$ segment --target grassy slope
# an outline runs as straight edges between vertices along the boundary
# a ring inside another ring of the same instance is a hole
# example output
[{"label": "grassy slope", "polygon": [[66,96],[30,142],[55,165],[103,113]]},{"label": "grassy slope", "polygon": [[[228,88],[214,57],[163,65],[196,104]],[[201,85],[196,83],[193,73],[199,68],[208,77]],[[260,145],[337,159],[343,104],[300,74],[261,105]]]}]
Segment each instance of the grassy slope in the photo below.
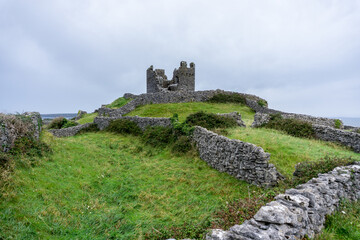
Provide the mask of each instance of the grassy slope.
[{"label": "grassy slope", "polygon": [[132,239],[139,238],[154,228],[161,230],[165,226],[180,225],[184,222],[191,222],[195,225],[210,217],[212,212],[232,199],[242,198],[248,195],[248,190],[259,192],[265,191],[237,180],[224,173],[220,173],[208,166],[197,157],[188,156],[178,157],[172,156],[168,150],[158,150],[142,145],[137,137],[115,135],[103,132],[82,135],[68,138],[58,139],[47,136],[46,141],[50,143],[54,151],[51,161],[44,162],[39,166],[32,168],[19,168],[14,172],[11,197],[4,197],[0,205],[0,236],[29,239],[57,238],[68,239],[104,239],[112,236],[118,239]]},{"label": "grassy slope", "polygon": [[[128,99],[130,100],[127,100],[122,97],[119,98],[115,100],[111,103],[106,106],[106,107],[114,109],[119,108],[124,105],[130,101],[132,100]],[[98,113],[90,113],[85,115],[80,119],[76,121],[80,124],[91,123],[93,122],[95,117],[98,116]]]},{"label": "grassy slope", "polygon": [[249,128],[237,128],[229,130],[230,134],[226,135],[230,138],[252,143],[262,147],[267,152],[271,153],[270,162],[274,164],[281,173],[288,177],[291,177],[297,163],[310,160],[315,161],[326,156],[326,155],[344,157],[351,157],[356,160],[360,161],[360,154],[355,153],[346,148],[333,143],[317,140],[313,140],[293,137],[279,131],[270,129],[260,128],[255,129]]},{"label": "grassy slope", "polygon": [[[2,197],[0,205],[0,237],[24,238],[99,239],[114,237],[120,239],[129,239],[140,238],[153,229],[161,230],[165,227],[178,226],[185,222],[195,225],[210,217],[212,212],[230,200],[247,196],[249,191],[253,194],[259,194],[265,191],[213,170],[197,157],[191,156],[174,157],[167,149],[161,150],[145,146],[136,137],[115,135],[103,132],[60,139],[55,139],[46,134],[45,139],[55,151],[51,159],[33,168],[17,168],[14,173],[11,184],[7,190],[7,195]],[[315,160],[328,154],[354,157],[360,160],[360,155],[333,144],[320,141],[295,138],[274,130],[243,128],[228,129],[229,137],[257,144],[272,154],[271,160],[281,172],[288,176],[292,173],[297,162],[308,160]],[[254,114],[249,108],[235,104],[183,103],[181,104],[154,104],[140,107],[128,115],[160,117],[170,117],[175,113],[179,114],[180,120],[184,120],[188,114],[202,110],[207,112],[224,113],[239,111],[248,126],[252,123]]]},{"label": "grassy slope", "polygon": [[251,125],[255,114],[249,107],[238,104],[225,104],[217,103],[195,102],[190,102],[188,103],[182,103],[160,104],[154,104],[141,106],[137,108],[133,111],[126,115],[133,116],[137,115],[143,117],[172,117],[174,113],[179,113],[179,121],[184,121],[189,114],[201,111],[212,113],[228,113],[236,111],[241,113],[242,118],[246,125]]}]

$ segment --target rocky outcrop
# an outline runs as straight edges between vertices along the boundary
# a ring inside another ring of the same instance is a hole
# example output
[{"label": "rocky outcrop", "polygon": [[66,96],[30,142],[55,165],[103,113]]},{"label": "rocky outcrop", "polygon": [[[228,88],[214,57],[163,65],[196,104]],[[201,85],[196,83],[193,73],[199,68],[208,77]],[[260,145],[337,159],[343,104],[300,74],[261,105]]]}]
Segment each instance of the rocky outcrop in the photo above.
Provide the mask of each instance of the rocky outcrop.
[{"label": "rocky outcrop", "polygon": [[302,239],[306,235],[312,238],[316,234],[320,233],[325,221],[325,217],[333,212],[339,205],[340,201],[344,199],[355,200],[360,199],[360,161],[354,165],[336,168],[332,171],[326,174],[319,174],[319,178],[314,178],[306,183],[298,186],[293,189],[286,190],[285,194],[281,194],[275,197],[275,201],[269,203],[261,208],[252,219],[246,221],[241,225],[236,225],[225,231],[218,229],[212,231],[205,239],[210,240],[281,240],[285,239],[294,240]]},{"label": "rocky outcrop", "polygon": [[239,141],[241,140],[233,140],[217,134],[206,129],[196,126],[193,135],[193,139],[196,144],[201,159],[207,162],[211,166],[221,172],[225,172],[239,179],[244,180],[249,183],[261,186],[268,187],[275,186],[282,177],[280,173],[278,173],[274,165],[269,163],[270,154],[265,152],[262,148],[250,143]]},{"label": "rocky outcrop", "polygon": [[68,137],[76,135],[79,131],[85,128],[90,126],[91,124],[92,123],[87,123],[85,124],[79,125],[72,127],[60,129],[53,129],[47,130],[55,136],[58,137]]},{"label": "rocky outcrop", "polygon": [[13,147],[16,140],[22,137],[27,136],[31,137],[37,140],[39,139],[40,134],[42,127],[42,122],[40,114],[37,112],[28,112],[18,115],[10,115],[0,114],[0,151],[6,152],[10,151]]},{"label": "rocky outcrop", "polygon": [[146,117],[130,116],[126,116],[124,117],[97,117],[94,119],[94,123],[97,124],[97,125],[100,130],[104,130],[110,123],[112,121],[118,119],[126,119],[134,122],[143,130],[144,130],[149,126],[155,126],[172,127],[170,118],[152,118]]}]

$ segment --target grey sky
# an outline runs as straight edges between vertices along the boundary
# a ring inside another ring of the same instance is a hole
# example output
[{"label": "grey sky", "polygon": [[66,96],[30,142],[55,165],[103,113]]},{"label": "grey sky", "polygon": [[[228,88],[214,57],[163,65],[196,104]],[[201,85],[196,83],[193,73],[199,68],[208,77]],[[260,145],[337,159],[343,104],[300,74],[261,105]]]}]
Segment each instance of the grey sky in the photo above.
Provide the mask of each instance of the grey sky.
[{"label": "grey sky", "polygon": [[38,111],[42,113],[76,112],[80,109],[91,111],[129,92],[138,94],[146,92],[145,71],[151,64],[156,68],[165,68],[168,77],[172,77],[172,71],[183,60],[196,63],[196,90],[220,89],[251,93],[267,99],[271,107],[279,110],[323,116],[337,116],[360,117],[360,1],[355,0],[339,1],[323,0],[265,1],[243,0],[225,1],[119,0],[42,0],[0,0],[0,112]]}]

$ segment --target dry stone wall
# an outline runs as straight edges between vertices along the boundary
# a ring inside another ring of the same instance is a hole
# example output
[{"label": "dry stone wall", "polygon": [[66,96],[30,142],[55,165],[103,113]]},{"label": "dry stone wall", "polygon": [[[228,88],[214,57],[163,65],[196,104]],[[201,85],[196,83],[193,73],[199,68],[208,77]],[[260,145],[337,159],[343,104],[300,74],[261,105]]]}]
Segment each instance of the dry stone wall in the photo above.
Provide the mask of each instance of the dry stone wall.
[{"label": "dry stone wall", "polygon": [[217,115],[224,116],[230,118],[236,119],[234,120],[237,122],[238,126],[242,127],[246,127],[246,126],[241,117],[241,114],[237,112],[233,112],[229,113],[219,114]]},{"label": "dry stone wall", "polygon": [[10,151],[14,144],[17,139],[26,136],[31,136],[38,141],[42,127],[41,115],[37,112],[27,112],[20,115],[10,115],[0,114],[0,151],[6,152]]},{"label": "dry stone wall", "polygon": [[[260,111],[256,111],[254,122],[252,126],[255,127],[261,126],[264,123],[268,123],[266,122],[270,120],[269,115],[270,114],[279,114],[285,119],[296,119],[308,122],[312,124],[316,124],[331,127],[335,127],[335,124],[336,120],[334,119],[320,117],[316,117],[308,115],[291,113],[287,113],[274,110],[261,107]],[[340,121],[341,125],[340,128],[343,126],[342,122]]]},{"label": "dry stone wall", "polygon": [[47,130],[55,136],[58,137],[68,137],[76,135],[79,131],[91,125],[91,123],[87,123],[85,124],[79,125],[72,127],[60,129],[53,129]]},{"label": "dry stone wall", "polygon": [[112,117],[121,116],[133,111],[136,107],[148,104],[173,103],[196,102],[203,102],[208,100],[212,97],[217,94],[238,94],[245,97],[247,99],[252,100],[250,108],[258,106],[257,101],[262,99],[254,95],[233,92],[220,90],[210,90],[206,91],[194,91],[166,92],[150,93],[138,95],[133,95],[127,94],[126,97],[134,97],[136,98],[125,105],[118,109],[111,109],[104,107],[102,107],[97,110],[100,116],[105,116]]},{"label": "dry stone wall", "polygon": [[355,164],[350,166],[338,167],[326,174],[319,174],[319,178],[314,178],[306,183],[298,186],[295,188],[286,190],[285,194],[281,194],[275,197],[275,201],[269,203],[261,208],[252,219],[246,221],[241,225],[236,225],[225,231],[218,229],[213,230],[205,239],[210,240],[281,240],[285,239],[294,240],[302,239],[306,235],[312,238],[322,230],[326,215],[331,214],[339,205],[340,201],[344,199],[355,200],[360,199],[360,161]]},{"label": "dry stone wall", "polygon": [[143,130],[144,130],[149,126],[155,126],[172,127],[170,118],[156,118],[140,117],[136,116],[130,117],[131,116],[126,116],[124,117],[97,117],[94,119],[94,123],[97,124],[97,125],[100,130],[104,130],[110,123],[112,121],[118,119],[126,119],[134,122]]},{"label": "dry stone wall", "polygon": [[[346,131],[339,129],[334,128],[329,126],[331,122],[330,120],[335,120],[331,119],[318,118],[314,117],[310,118],[306,114],[304,118],[298,118],[298,119],[312,123],[312,128],[314,129],[316,137],[321,140],[335,142],[345,146],[351,147],[355,152],[360,153],[360,133]],[[259,127],[264,124],[268,123],[270,119],[270,115],[265,113],[261,113],[257,112],[254,117],[254,121],[251,127]],[[293,114],[280,114],[285,118],[292,118]],[[301,114],[297,116],[302,116]],[[308,119],[313,119],[311,121]]]},{"label": "dry stone wall", "polygon": [[313,128],[315,131],[316,137],[322,140],[327,141],[336,142],[342,145],[347,146],[352,148],[355,152],[360,153],[360,134],[355,132],[350,132],[342,130],[314,124]]},{"label": "dry stone wall", "polygon": [[193,135],[193,139],[197,146],[201,159],[207,162],[211,166],[221,172],[225,172],[239,179],[244,180],[252,184],[268,187],[275,186],[282,177],[280,173],[279,174],[273,164],[269,164],[270,154],[265,152],[262,148],[250,143],[243,142],[239,140],[233,140],[217,134],[206,129],[196,126]]}]

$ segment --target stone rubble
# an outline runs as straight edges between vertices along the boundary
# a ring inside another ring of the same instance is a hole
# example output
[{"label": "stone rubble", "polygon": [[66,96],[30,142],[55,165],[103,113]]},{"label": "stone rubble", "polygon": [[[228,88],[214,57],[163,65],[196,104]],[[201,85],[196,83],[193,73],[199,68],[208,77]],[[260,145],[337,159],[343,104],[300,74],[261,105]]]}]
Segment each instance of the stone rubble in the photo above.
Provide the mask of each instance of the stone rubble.
[{"label": "stone rubble", "polygon": [[75,126],[67,128],[59,129],[53,129],[47,130],[55,136],[58,137],[68,137],[76,135],[79,131],[91,125],[91,123],[85,123],[87,124],[82,124]]}]

